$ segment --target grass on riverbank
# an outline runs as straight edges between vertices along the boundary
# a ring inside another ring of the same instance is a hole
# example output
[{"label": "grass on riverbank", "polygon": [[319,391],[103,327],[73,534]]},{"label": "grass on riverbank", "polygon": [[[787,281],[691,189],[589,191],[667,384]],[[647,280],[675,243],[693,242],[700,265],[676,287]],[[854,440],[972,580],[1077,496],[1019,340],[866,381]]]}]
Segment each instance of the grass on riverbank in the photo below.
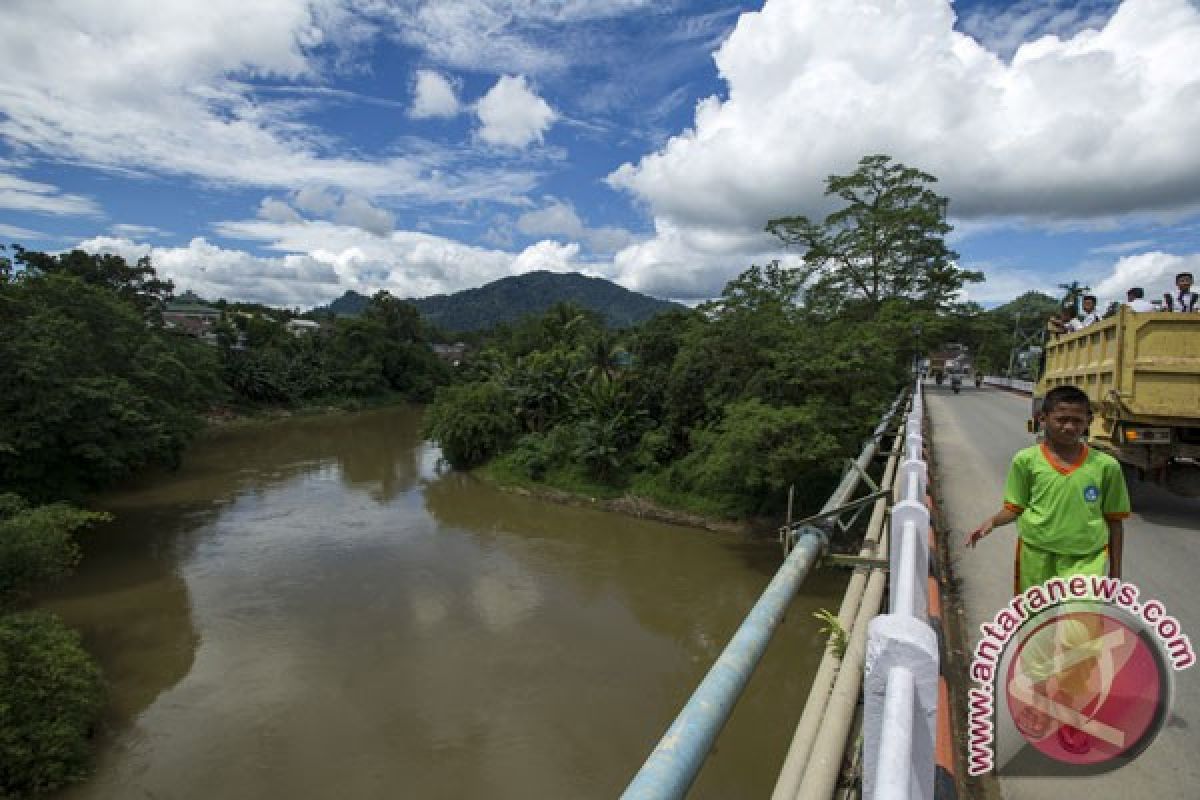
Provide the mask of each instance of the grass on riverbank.
[{"label": "grass on riverbank", "polygon": [[503,489],[516,490],[544,499],[582,505],[597,505],[609,511],[711,530],[747,533],[773,530],[778,521],[738,514],[717,500],[671,489],[662,475],[639,474],[619,487],[590,479],[579,467],[560,467],[547,470],[540,480],[534,480],[518,463],[513,453],[497,457],[473,471],[476,476]]},{"label": "grass on riverbank", "polygon": [[401,392],[390,391],[362,397],[343,397],[333,396],[313,399],[293,405],[245,404],[232,404],[211,409],[204,417],[205,427],[220,429],[270,420],[301,416],[312,416],[334,413],[348,413],[409,404],[413,402]]}]

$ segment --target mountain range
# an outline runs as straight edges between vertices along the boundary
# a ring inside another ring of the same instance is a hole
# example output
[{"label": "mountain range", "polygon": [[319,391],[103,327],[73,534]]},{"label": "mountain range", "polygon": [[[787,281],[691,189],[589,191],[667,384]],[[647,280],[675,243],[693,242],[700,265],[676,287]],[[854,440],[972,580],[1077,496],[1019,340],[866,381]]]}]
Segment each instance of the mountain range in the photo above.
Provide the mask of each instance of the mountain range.
[{"label": "mountain range", "polygon": [[[428,322],[446,331],[459,332],[483,330],[501,323],[512,323],[527,315],[542,313],[558,302],[571,302],[600,313],[611,327],[625,327],[637,324],[659,313],[684,306],[631,291],[609,281],[576,273],[559,273],[536,271],[495,281],[478,288],[469,289],[451,294],[409,299]],[[313,309],[318,312],[331,312],[337,315],[354,316],[362,313],[369,300],[367,296],[351,290],[326,306]]]}]

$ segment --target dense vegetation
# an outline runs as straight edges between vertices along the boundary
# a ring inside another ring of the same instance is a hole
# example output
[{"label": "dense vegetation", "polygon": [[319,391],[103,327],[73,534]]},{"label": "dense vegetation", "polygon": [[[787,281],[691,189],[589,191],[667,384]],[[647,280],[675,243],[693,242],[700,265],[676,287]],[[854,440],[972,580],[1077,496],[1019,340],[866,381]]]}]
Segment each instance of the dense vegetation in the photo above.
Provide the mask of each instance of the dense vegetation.
[{"label": "dense vegetation", "polygon": [[[566,274],[539,271],[494,281],[481,287],[450,294],[410,300],[428,324],[449,333],[474,332],[514,323],[531,314],[542,314],[558,303],[569,303],[599,313],[608,326],[616,328],[628,327],[643,322],[656,314],[681,306],[631,291],[608,281],[572,273]],[[328,306],[318,310],[340,315],[358,315],[365,309],[368,297],[349,290]]]},{"label": "dense vegetation", "polygon": [[770,221],[767,227],[785,242],[806,246],[803,265],[790,270],[777,263],[751,267],[726,286],[721,297],[696,309],[671,311],[616,336],[582,308],[566,304],[495,335],[471,367],[468,383],[442,390],[428,412],[427,427],[452,463],[463,468],[487,463],[492,473],[511,480],[538,482],[599,494],[633,493],[705,513],[744,517],[778,511],[792,482],[802,497],[820,498],[840,469],[840,457],[852,454],[911,372],[919,328],[927,342],[959,338],[980,320],[980,309],[953,302],[963,284],[980,276],[954,266],[955,254],[944,245],[946,201],[932,192],[933,177],[878,156],[863,159],[854,175],[829,178],[828,193],[842,199],[843,207],[819,223],[798,216]]},{"label": "dense vegetation", "polygon": [[317,333],[296,336],[285,326],[291,314],[260,306],[220,303],[225,313],[210,344],[164,325],[164,310],[173,290],[145,258],[132,265],[117,256],[73,252],[54,255],[14,248],[12,258],[0,249],[0,515],[0,798],[35,796],[77,779],[86,773],[90,738],[102,704],[100,673],[75,634],[51,615],[24,611],[32,587],[68,575],[80,556],[75,534],[106,517],[57,502],[79,499],[150,464],[175,465],[206,414],[218,407],[358,402],[379,397],[428,398],[449,372],[429,347],[424,324],[413,307],[381,292],[370,299],[361,317],[334,321]]},{"label": "dense vegetation", "polygon": [[157,278],[147,259],[131,266],[118,256],[72,252],[54,256],[15,248],[13,259],[0,258],[0,390],[0,487],[37,499],[79,498],[86,491],[109,485],[150,463],[174,465],[207,411],[228,404],[243,407],[341,403],[391,395],[424,401],[447,378],[448,368],[431,352],[424,323],[412,306],[381,291],[369,300],[362,316],[331,321],[318,333],[296,336],[285,327],[291,314],[256,305],[221,304],[226,315],[215,329],[217,347],[163,326],[163,312],[173,287]]},{"label": "dense vegetation", "polygon": [[79,636],[49,614],[17,610],[33,586],[66,576],[80,557],[74,534],[104,516],[58,504],[33,508],[14,494],[0,494],[0,798],[26,798],[76,780],[87,772],[89,739],[102,705],[101,681],[96,665],[81,646]]}]

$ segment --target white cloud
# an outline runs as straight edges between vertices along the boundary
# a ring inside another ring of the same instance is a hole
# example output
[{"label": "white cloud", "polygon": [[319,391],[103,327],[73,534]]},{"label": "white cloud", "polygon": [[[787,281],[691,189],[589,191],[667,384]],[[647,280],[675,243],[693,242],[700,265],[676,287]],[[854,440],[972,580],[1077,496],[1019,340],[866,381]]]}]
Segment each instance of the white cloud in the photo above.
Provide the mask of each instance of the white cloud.
[{"label": "white cloud", "polygon": [[339,205],[339,201],[336,193],[326,187],[313,187],[309,186],[297,191],[294,195],[293,200],[295,205],[298,209],[319,215],[328,215],[336,212]]},{"label": "white cloud", "polygon": [[410,117],[419,118],[454,117],[461,109],[454,86],[447,78],[432,70],[421,69],[417,71],[413,102],[410,112]]},{"label": "white cloud", "polygon": [[478,134],[480,139],[491,145],[516,148],[523,148],[534,142],[542,143],[545,132],[557,118],[555,111],[531,89],[523,76],[506,76],[501,77],[493,87],[477,102],[476,111],[481,124]]},{"label": "white cloud", "polygon": [[390,233],[394,227],[395,219],[392,213],[374,205],[364,196],[351,192],[341,193],[328,188],[307,187],[292,194],[291,203],[275,198],[267,197],[261,201],[258,213],[259,218],[270,222],[286,224],[302,223],[304,218],[297,209],[346,225],[353,226],[380,236]]},{"label": "white cloud", "polygon": [[113,224],[110,229],[113,234],[119,237],[136,238],[164,235],[169,233],[155,226],[125,223]]},{"label": "white cloud", "polygon": [[0,208],[29,212],[57,215],[99,215],[99,208],[90,198],[62,192],[58,187],[44,183],[26,180],[11,174],[0,173]]},{"label": "white cloud", "polygon": [[658,218],[654,237],[621,250],[614,258],[613,268],[617,283],[636,291],[687,302],[708,299],[719,295],[727,281],[754,263],[763,264],[778,258],[788,267],[799,266],[799,257],[794,254],[780,255],[771,238],[760,232],[681,227],[668,220]]},{"label": "white cloud", "polygon": [[577,48],[545,45],[548,38],[559,44],[576,33],[581,22],[607,19],[657,6],[657,0],[557,0],[553,2],[529,2],[525,0],[401,0],[375,9],[391,25],[406,44],[420,48],[431,60],[453,67],[491,72],[515,72],[534,74],[565,69],[569,62],[566,52],[576,58],[587,53]]},{"label": "white cloud", "polygon": [[1125,300],[1125,292],[1132,287],[1143,287],[1147,300],[1160,300],[1165,292],[1174,291],[1174,276],[1180,272],[1191,272],[1195,275],[1200,275],[1200,254],[1177,255],[1156,251],[1121,258],[1116,263],[1109,274],[1095,285],[1095,293],[1103,300]]},{"label": "white cloud", "polygon": [[632,243],[634,237],[626,229],[610,226],[595,228],[587,227],[569,202],[552,197],[547,199],[543,207],[520,215],[516,222],[517,230],[527,235],[558,235],[585,242],[593,253],[612,253]]},{"label": "white cloud", "polygon": [[186,247],[157,247],[136,242],[126,238],[96,237],[79,243],[77,247],[86,251],[116,253],[130,262],[148,254],[159,275],[173,280],[177,294],[189,289],[208,299],[224,298],[293,307],[304,307],[325,303],[341,294],[340,276],[332,264],[309,255],[291,254],[275,258],[262,258],[243,251],[224,249],[201,238],[193,238]]},{"label": "white cloud", "polygon": [[534,270],[579,271],[590,266],[576,261],[580,249],[578,244],[541,241],[517,253],[471,246],[435,235],[412,231],[394,231],[385,236],[369,234],[359,228],[322,220],[312,220],[299,223],[277,223],[263,220],[221,222],[216,231],[224,237],[261,242],[269,249],[331,265],[338,277],[338,286],[310,288],[310,293],[328,292],[331,298],[350,288],[368,294],[382,288],[402,297],[421,297],[476,287],[505,276]]},{"label": "white cloud", "polygon": [[1063,293],[1056,286],[1056,282],[1042,270],[1027,268],[998,268],[987,265],[972,264],[963,267],[982,271],[986,277],[983,282],[966,286],[962,292],[962,299],[988,306],[1006,303],[1032,290],[1056,297]]},{"label": "white cloud", "polygon": [[530,235],[560,234],[573,238],[579,238],[583,235],[585,228],[575,210],[569,203],[551,198],[549,203],[543,208],[521,214],[517,220],[517,228],[523,233]]},{"label": "white cloud", "polygon": [[[452,153],[429,146],[404,155],[354,156],[334,153],[337,143],[298,116],[308,105],[256,96],[247,80],[274,79],[302,85],[323,80],[316,52],[344,53],[372,29],[346,7],[350,0],[207,0],[203,3],[161,3],[154,0],[113,0],[106,2],[19,0],[0,5],[0,137],[19,150],[102,168],[154,172],[198,178],[211,185],[296,189],[311,185],[331,186],[373,197],[390,197],[420,203],[486,199],[510,203],[533,185],[535,175],[499,169],[455,169]],[[64,57],[63,42],[70,42],[70,57]]]},{"label": "white cloud", "polygon": [[40,232],[11,225],[0,223],[0,236],[10,240],[27,239],[42,239],[46,238],[46,234]]},{"label": "white cloud", "polygon": [[272,222],[283,223],[294,223],[302,221],[301,215],[287,203],[279,199],[267,197],[261,201],[258,211],[258,217]]},{"label": "white cloud", "polygon": [[385,235],[393,230],[395,221],[393,216],[390,212],[372,205],[365,197],[353,193],[349,193],[344,196],[341,204],[334,217],[336,221],[343,224],[352,225],[380,236]]},{"label": "white cloud", "polygon": [[700,228],[746,238],[748,249],[722,267],[726,278],[740,270],[761,243],[750,236],[774,216],[799,213],[822,216],[831,209],[823,196],[826,175],[850,173],[861,156],[880,151],[939,176],[938,190],[951,198],[951,213],[966,219],[1017,217],[1035,224],[1200,208],[1200,72],[1200,10],[1186,0],[1126,0],[1100,31],[1084,30],[1063,41],[1051,35],[1019,47],[1009,65],[954,27],[954,14],[948,0],[816,3],[803,0],[767,0],[761,12],[744,14],[714,58],[728,89],[726,98],[710,97],[697,104],[693,128],[674,137],[661,149],[613,172],[608,181],[647,203],[662,241],[639,244],[616,257],[641,286],[665,284],[651,274],[678,270],[681,289],[710,284],[720,249],[686,250],[680,233]]},{"label": "white cloud", "polygon": [[1155,241],[1151,239],[1142,239],[1123,242],[1119,242],[1091,248],[1088,252],[1092,254],[1099,255],[1124,254],[1136,250],[1144,250],[1154,245]]},{"label": "white cloud", "polygon": [[528,247],[514,258],[511,270],[512,274],[520,274],[535,271],[570,272],[586,272],[587,270],[575,260],[579,254],[580,246],[576,243],[564,244],[550,240],[543,240]]}]

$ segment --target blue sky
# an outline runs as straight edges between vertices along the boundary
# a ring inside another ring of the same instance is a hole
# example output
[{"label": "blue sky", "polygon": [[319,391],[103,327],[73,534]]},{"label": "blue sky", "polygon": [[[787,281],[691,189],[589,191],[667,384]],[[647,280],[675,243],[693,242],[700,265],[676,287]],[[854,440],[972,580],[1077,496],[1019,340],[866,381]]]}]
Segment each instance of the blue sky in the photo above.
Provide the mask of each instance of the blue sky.
[{"label": "blue sky", "polygon": [[51,251],[78,247],[151,257],[162,274],[203,295],[309,308],[351,290],[413,296],[455,291],[534,269],[587,272],[651,294],[692,302],[711,296],[749,264],[800,255],[782,251],[761,230],[772,216],[828,213],[824,176],[849,172],[861,156],[879,151],[938,176],[956,227],[951,241],[965,267],[983,270],[988,279],[968,296],[991,305],[1031,289],[1079,279],[1114,299],[1135,283],[1158,295],[1181,269],[1200,270],[1200,5],[1193,0],[958,2],[943,0],[768,0],[764,3],[649,0],[149,0],[10,0],[0,5],[0,240]]}]

